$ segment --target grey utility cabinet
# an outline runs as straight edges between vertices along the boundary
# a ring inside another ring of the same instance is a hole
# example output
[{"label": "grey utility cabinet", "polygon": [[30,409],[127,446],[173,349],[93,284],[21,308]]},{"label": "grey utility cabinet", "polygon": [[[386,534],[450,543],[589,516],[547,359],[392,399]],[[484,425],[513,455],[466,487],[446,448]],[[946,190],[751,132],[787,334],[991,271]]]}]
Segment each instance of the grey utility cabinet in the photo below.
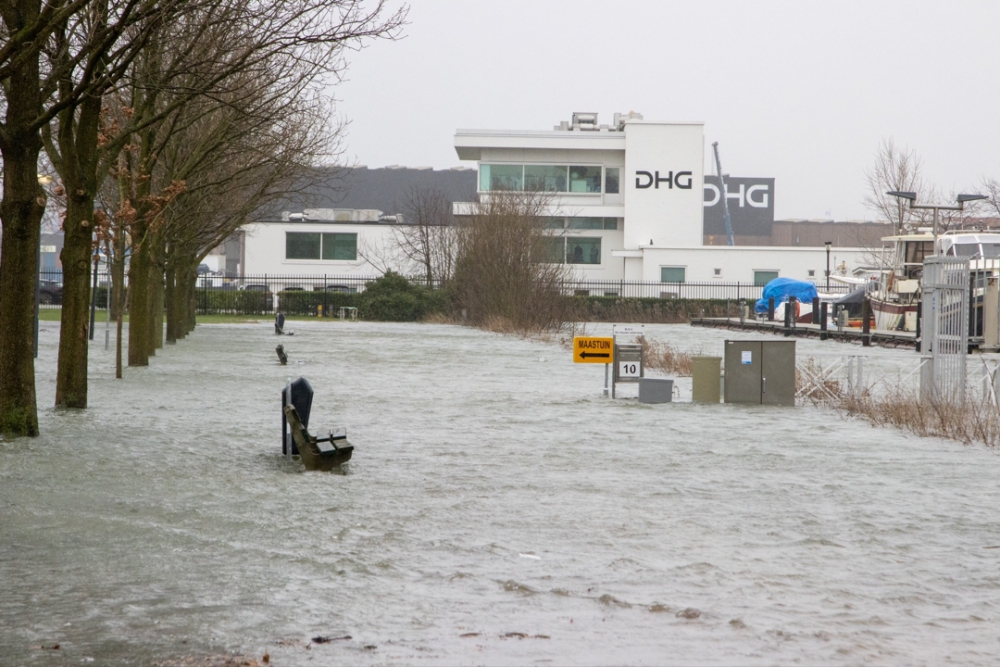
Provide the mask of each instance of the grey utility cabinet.
[{"label": "grey utility cabinet", "polygon": [[795,405],[795,341],[782,340],[778,341],[751,341],[725,340],[725,370],[724,403],[743,403],[773,405]]}]

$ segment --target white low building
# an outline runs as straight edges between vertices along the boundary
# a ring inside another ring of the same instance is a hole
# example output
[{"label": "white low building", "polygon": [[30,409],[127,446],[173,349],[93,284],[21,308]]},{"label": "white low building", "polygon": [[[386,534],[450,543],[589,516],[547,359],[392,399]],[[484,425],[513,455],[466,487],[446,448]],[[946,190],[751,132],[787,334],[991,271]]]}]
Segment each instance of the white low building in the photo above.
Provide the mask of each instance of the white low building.
[{"label": "white low building", "polygon": [[[851,267],[870,259],[871,249],[834,247],[829,256],[825,247],[724,246],[705,245],[704,208],[720,201],[719,187],[705,183],[703,123],[647,122],[639,114],[617,115],[611,125],[598,125],[597,114],[575,113],[571,122],[564,122],[549,131],[457,130],[454,143],[459,159],[477,161],[479,197],[497,189],[544,190],[551,199],[548,213],[553,219],[549,226],[565,245],[565,259],[579,279],[678,282],[747,282],[760,285],[779,275],[823,284],[826,267]],[[751,193],[740,186],[740,191],[728,193],[731,206],[774,206],[764,185]],[[456,203],[457,215],[469,213],[471,203]]]}]

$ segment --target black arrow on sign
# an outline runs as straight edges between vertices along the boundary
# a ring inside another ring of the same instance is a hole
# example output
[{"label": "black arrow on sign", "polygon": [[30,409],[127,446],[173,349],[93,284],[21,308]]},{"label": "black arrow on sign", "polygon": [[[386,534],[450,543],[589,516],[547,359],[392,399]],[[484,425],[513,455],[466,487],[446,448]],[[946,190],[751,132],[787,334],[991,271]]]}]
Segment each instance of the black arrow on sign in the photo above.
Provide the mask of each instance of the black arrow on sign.
[{"label": "black arrow on sign", "polygon": [[609,358],[611,353],[593,353],[581,352],[580,356],[583,360],[589,357],[598,358]]}]

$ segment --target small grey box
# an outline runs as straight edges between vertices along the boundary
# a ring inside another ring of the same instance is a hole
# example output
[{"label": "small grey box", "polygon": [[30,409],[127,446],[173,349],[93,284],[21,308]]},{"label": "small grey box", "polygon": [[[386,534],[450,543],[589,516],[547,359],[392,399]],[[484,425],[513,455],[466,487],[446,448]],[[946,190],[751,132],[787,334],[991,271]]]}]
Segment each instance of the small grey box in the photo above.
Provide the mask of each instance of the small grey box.
[{"label": "small grey box", "polygon": [[673,379],[653,378],[644,377],[639,379],[639,393],[638,398],[640,403],[653,404],[667,403],[672,401]]}]

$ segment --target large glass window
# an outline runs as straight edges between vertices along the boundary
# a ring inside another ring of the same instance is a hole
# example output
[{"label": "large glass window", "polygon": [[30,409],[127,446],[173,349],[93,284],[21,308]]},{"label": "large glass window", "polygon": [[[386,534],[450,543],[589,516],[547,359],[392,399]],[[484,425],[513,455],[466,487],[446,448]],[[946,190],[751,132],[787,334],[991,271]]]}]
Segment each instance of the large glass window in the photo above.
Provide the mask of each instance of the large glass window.
[{"label": "large glass window", "polygon": [[753,274],[754,276],[754,286],[764,286],[771,281],[779,277],[779,272],[772,270],[754,270]]},{"label": "large glass window", "polygon": [[601,238],[577,237],[566,238],[566,262],[570,264],[601,264]]},{"label": "large glass window", "polygon": [[480,164],[480,191],[501,190],[519,191],[523,189],[523,165],[512,165]]},{"label": "large glass window", "polygon": [[[479,190],[483,192],[494,190],[500,190],[587,193],[602,193],[602,167],[598,166],[488,164],[482,162],[479,167]],[[618,176],[614,175],[614,192],[617,192]],[[617,173],[618,168],[607,171]]]},{"label": "large glass window", "polygon": [[324,233],[322,241],[322,258],[325,260],[357,260],[357,234],[349,233]]},{"label": "large glass window", "polygon": [[320,259],[321,237],[321,233],[316,233],[286,232],[286,259]]},{"label": "large glass window", "polygon": [[524,189],[530,191],[565,192],[567,189],[567,166],[535,165],[524,165]]},{"label": "large glass window", "polygon": [[565,258],[565,239],[562,237],[553,237],[545,239],[546,243],[545,250],[545,261],[549,263],[556,263],[560,264],[564,262]]},{"label": "large glass window", "polygon": [[601,230],[604,226],[604,218],[596,217],[571,217],[568,225],[570,229],[578,229]]},{"label": "large glass window", "polygon": [[351,233],[286,232],[286,259],[331,260],[357,260],[357,234]]},{"label": "large glass window", "polygon": [[602,169],[598,166],[570,166],[569,170],[570,174],[570,192],[601,193],[601,183]]},{"label": "large glass window", "polygon": [[661,267],[661,283],[684,283],[686,267]]},{"label": "large glass window", "polygon": [[605,194],[615,194],[619,193],[619,168],[605,168]]}]

